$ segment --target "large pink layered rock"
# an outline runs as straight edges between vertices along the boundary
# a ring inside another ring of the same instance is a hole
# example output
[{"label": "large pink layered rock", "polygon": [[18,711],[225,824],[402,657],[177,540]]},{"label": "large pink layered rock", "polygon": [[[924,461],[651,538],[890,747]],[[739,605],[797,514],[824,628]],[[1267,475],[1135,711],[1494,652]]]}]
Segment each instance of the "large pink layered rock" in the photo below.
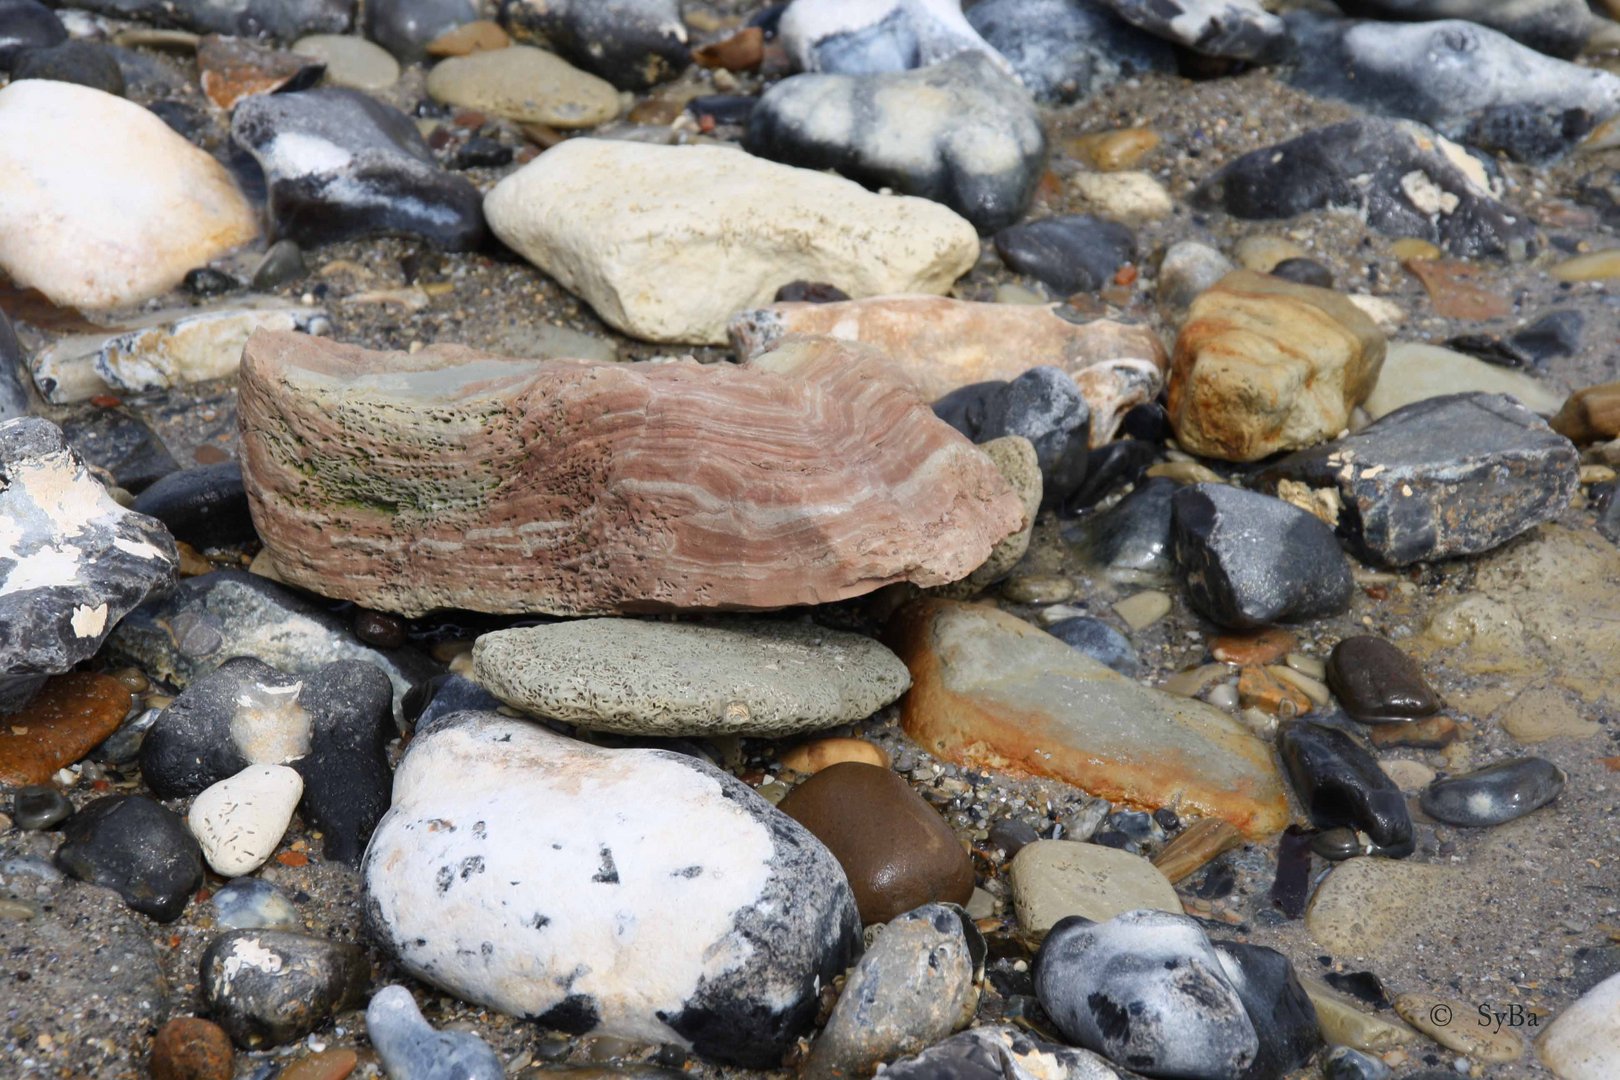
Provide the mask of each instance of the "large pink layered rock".
[{"label": "large pink layered rock", "polygon": [[243,467],[255,522],[278,577],[320,593],[411,616],[439,608],[579,615],[686,609],[765,609],[842,600],[902,580],[925,586],[958,580],[983,562],[997,541],[1023,527],[1023,507],[994,465],[857,345],[807,338],[774,353],[771,369],[680,362],[641,364],[506,359],[440,345],[413,354],[376,352],[302,335],[260,332],[244,348],[240,385]]}]

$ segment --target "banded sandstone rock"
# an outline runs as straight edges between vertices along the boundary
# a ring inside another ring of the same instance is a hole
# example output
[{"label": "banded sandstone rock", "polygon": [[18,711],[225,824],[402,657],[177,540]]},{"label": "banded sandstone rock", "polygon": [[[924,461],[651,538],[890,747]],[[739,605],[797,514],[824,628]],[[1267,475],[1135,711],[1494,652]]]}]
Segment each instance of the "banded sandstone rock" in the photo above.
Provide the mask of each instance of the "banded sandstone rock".
[{"label": "banded sandstone rock", "polygon": [[644,364],[504,359],[453,346],[434,346],[415,354],[374,352],[296,334],[258,333],[244,349],[240,394],[244,477],[257,530],[282,581],[406,616],[443,608],[578,615],[685,609],[766,609],[847,599],[902,580],[925,586],[958,580],[983,563],[998,540],[1024,527],[1022,504],[994,465],[857,345],[808,338],[777,350],[772,370],[691,362]]}]

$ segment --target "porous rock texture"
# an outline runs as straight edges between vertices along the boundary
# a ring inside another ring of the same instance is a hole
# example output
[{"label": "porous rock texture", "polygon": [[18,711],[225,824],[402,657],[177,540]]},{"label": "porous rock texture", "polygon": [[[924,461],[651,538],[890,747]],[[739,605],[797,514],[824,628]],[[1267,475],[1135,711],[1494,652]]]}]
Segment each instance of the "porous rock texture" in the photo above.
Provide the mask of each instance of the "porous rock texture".
[{"label": "porous rock texture", "polygon": [[857,345],[806,338],[773,352],[772,368],[679,362],[647,364],[502,359],[460,347],[434,346],[414,354],[376,352],[294,334],[260,333],[244,349],[240,393],[244,480],[257,530],[282,581],[410,617],[441,608],[576,615],[687,609],[768,609],[846,599],[901,580],[924,586],[958,580],[983,563],[998,540],[1024,527],[1023,506],[994,465]]}]

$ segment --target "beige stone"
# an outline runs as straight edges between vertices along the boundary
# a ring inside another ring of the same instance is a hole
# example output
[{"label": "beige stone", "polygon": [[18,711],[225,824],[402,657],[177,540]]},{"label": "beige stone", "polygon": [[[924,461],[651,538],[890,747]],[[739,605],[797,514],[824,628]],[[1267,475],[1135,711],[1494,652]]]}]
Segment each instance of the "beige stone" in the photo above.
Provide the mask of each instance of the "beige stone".
[{"label": "beige stone", "polygon": [[1132,224],[1139,224],[1161,220],[1171,214],[1174,205],[1170,194],[1161,183],[1150,174],[1143,172],[1097,172],[1075,174],[1070,180],[1070,186],[1084,212]]},{"label": "beige stone", "polygon": [[484,201],[485,216],[500,239],[589,303],[603,320],[630,336],[658,342],[723,345],[731,316],[770,302],[778,288],[795,280],[828,282],[857,297],[904,293],[942,293],[975,263],[981,249],[977,233],[968,221],[937,203],[915,197],[878,195],[845,178],[770,162],[729,146],[657,146],[577,137],[555,146],[497,184]]},{"label": "beige stone", "polygon": [[1561,1080],[1613,1080],[1620,1057],[1620,975],[1613,975],[1590,990],[1552,1021],[1538,1040],[1536,1047],[1539,1058]]},{"label": "beige stone", "polygon": [[1251,234],[1240,239],[1233,250],[1234,259],[1244,268],[1261,273],[1269,273],[1281,262],[1294,258],[1309,258],[1309,252],[1298,244],[1286,238],[1269,234]]},{"label": "beige stone", "polygon": [[92,311],[134,305],[178,286],[186,273],[257,236],[257,216],[222,166],[142,106],[95,89],[61,81],[30,78],[0,88],[0,267],[16,284],[37,289],[58,304]]},{"label": "beige stone", "polygon": [[1023,558],[1029,548],[1043,493],[1043,483],[1036,452],[1029,440],[1019,436],[1006,436],[979,445],[980,449],[987,454],[1021,501],[1025,523],[1023,528],[999,541],[983,564],[959,581],[935,587],[933,591],[938,595],[961,599],[971,598],[1009,574]]},{"label": "beige stone", "polygon": [[1172,604],[1170,596],[1159,590],[1145,590],[1125,598],[1112,605],[1115,612],[1134,631],[1142,630],[1169,614]]},{"label": "beige stone", "polygon": [[1475,1008],[1458,1001],[1440,998],[1425,994],[1409,993],[1399,995],[1393,1002],[1396,1012],[1409,1023],[1442,1046],[1479,1061],[1501,1063],[1516,1061],[1523,1056],[1524,1046],[1522,1039],[1508,1026],[1498,1030],[1479,1024]]},{"label": "beige stone", "polygon": [[1601,732],[1600,724],[1584,718],[1565,692],[1548,687],[1532,687],[1521,694],[1503,710],[1498,718],[1504,730],[1521,744],[1536,744],[1557,738],[1588,738]]},{"label": "beige stone", "polygon": [[427,91],[436,101],[472,109],[524,123],[542,123],[558,129],[591,128],[616,117],[621,103],[616,89],[607,81],[573,67],[553,53],[530,46],[514,46],[447,58],[434,66],[427,77]]},{"label": "beige stone", "polygon": [[1410,342],[1389,344],[1377,383],[1362,405],[1373,420],[1404,406],[1431,397],[1474,391],[1512,395],[1533,412],[1546,416],[1558,410],[1564,399],[1562,395],[1531,376],[1440,347]]},{"label": "beige stone", "polygon": [[1347,996],[1308,974],[1299,974],[1300,984],[1315,1007],[1323,1036],[1330,1045],[1344,1045],[1369,1053],[1382,1053],[1419,1041],[1419,1033],[1397,1019],[1364,1011]]},{"label": "beige stone", "polygon": [[1357,857],[1338,864],[1316,890],[1305,918],[1306,931],[1326,952],[1347,957],[1366,957],[1395,951],[1428,934],[1441,931],[1448,923],[1450,907],[1434,901],[1453,887],[1457,874],[1445,868],[1379,857]]},{"label": "beige stone", "polygon": [[1188,452],[1235,461],[1254,461],[1275,453],[1307,447],[1335,437],[1347,428],[1352,408],[1365,399],[1376,383],[1386,348],[1382,332],[1357,308],[1338,293],[1247,271],[1235,271],[1194,301],[1176,344],[1169,383],[1168,409],[1179,442]]},{"label": "beige stone", "polygon": [[1060,920],[1074,914],[1100,922],[1131,910],[1152,909],[1182,914],[1182,906],[1169,879],[1146,858],[1102,845],[1061,840],[1039,840],[1022,848],[1011,862],[1009,870],[1014,906],[1020,927],[1027,933],[1042,936]]}]

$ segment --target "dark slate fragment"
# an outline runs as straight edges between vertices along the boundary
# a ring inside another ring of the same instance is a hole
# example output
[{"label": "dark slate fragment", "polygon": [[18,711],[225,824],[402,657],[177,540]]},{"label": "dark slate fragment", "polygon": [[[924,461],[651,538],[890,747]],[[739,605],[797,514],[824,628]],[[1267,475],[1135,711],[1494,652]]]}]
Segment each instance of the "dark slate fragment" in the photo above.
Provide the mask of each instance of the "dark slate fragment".
[{"label": "dark slate fragment", "polygon": [[64,436],[87,463],[110,472],[116,484],[137,495],[157,480],[178,470],[180,466],[157,433],[139,414],[122,405],[109,407],[86,404],[75,408],[61,423]]},{"label": "dark slate fragment", "polygon": [[116,795],[94,800],[66,821],[62,829],[64,839],[55,856],[56,865],[75,878],[116,890],[130,908],[165,924],[178,918],[203,879],[203,861],[200,847],[180,817],[152,799],[138,795]]},{"label": "dark slate fragment", "polygon": [[1581,312],[1575,309],[1560,309],[1549,312],[1529,325],[1511,335],[1481,334],[1460,335],[1444,342],[1447,347],[1504,367],[1540,369],[1549,359],[1573,355],[1580,349],[1585,320]]},{"label": "dark slate fragment", "polygon": [[385,49],[403,63],[411,63],[425,59],[427,45],[442,34],[461,25],[477,20],[480,16],[478,5],[474,0],[365,0],[362,27],[365,36]]},{"label": "dark slate fragment", "polygon": [[1349,826],[1366,833],[1377,847],[1374,853],[1391,857],[1406,857],[1415,849],[1415,835],[1404,795],[1380,768],[1375,757],[1340,729],[1311,721],[1293,721],[1283,725],[1278,737],[1280,755],[1296,792],[1314,824],[1322,828]]},{"label": "dark slate fragment", "polygon": [[991,826],[987,839],[988,848],[1000,851],[1005,859],[1010,859],[1025,847],[1040,840],[1039,833],[1026,822],[1018,818],[1001,818]]},{"label": "dark slate fragment", "polygon": [[1357,635],[1341,640],[1332,650],[1326,668],[1326,678],[1340,704],[1351,717],[1364,723],[1389,723],[1420,719],[1439,712],[1441,703],[1419,667],[1407,654],[1385,639],[1369,635]]},{"label": "dark slate fragment", "polygon": [[400,235],[419,238],[447,250],[460,251],[476,248],[485,236],[481,194],[466,178],[442,170],[414,123],[402,113],[358,91],[345,88],[323,88],[299,92],[248,97],[235,107],[231,126],[233,142],[254,157],[264,169],[275,238],[291,238],[305,247],[378,235]]},{"label": "dark slate fragment", "polygon": [[1115,440],[1091,451],[1088,461],[1087,477],[1059,510],[1062,515],[1068,517],[1078,516],[1121,488],[1138,483],[1146,472],[1159,458],[1160,453],[1156,444],[1136,438]]},{"label": "dark slate fragment", "polygon": [[708,117],[717,125],[743,126],[747,124],[758,101],[757,97],[735,94],[699,95],[687,103],[686,111],[699,119]]},{"label": "dark slate fragment", "polygon": [[1083,482],[1087,472],[1090,414],[1088,405],[1074,379],[1059,367],[1043,366],[1030,369],[986,395],[973,441],[980,443],[1011,435],[1023,436],[1033,444],[1042,476],[1044,506],[1062,504]]},{"label": "dark slate fragment", "polygon": [[1287,918],[1298,919],[1304,914],[1310,892],[1311,862],[1314,834],[1298,825],[1290,825],[1279,838],[1278,845],[1277,867],[1269,895],[1272,902]]},{"label": "dark slate fragment", "polygon": [[210,943],[200,963],[200,991],[211,1016],[240,1048],[263,1051],[299,1039],[325,1024],[337,1012],[362,1005],[370,979],[370,966],[363,949],[358,946],[287,931],[260,929],[231,930]]},{"label": "dark slate fragment", "polygon": [[84,41],[66,41],[56,45],[19,52],[13,59],[11,69],[12,81],[40,79],[78,84],[121,97],[125,92],[125,80],[117,59],[105,45]]},{"label": "dark slate fragment", "polygon": [[1354,586],[1348,564],[1331,530],[1320,519],[1280,499],[1218,483],[1202,483],[1181,488],[1172,498],[1174,555],[1192,605],[1218,625],[1233,629],[1247,629],[1341,613],[1347,609]]},{"label": "dark slate fragment", "polygon": [[[805,74],[780,81],[763,95],[750,116],[743,146],[758,156],[810,169],[831,169],[872,188],[882,187],[943,203],[973,223],[982,232],[993,232],[1019,219],[1028,207],[1045,165],[1046,142],[1039,115],[1027,92],[980,52],[965,52],[922,69],[869,75]],[[826,124],[828,113],[851,117],[845,125]]]},{"label": "dark slate fragment", "polygon": [[[797,280],[780,287],[772,299],[776,303],[790,302],[829,303],[846,301],[850,299],[849,295],[835,285]],[[937,402],[935,408],[937,414],[938,408]]]},{"label": "dark slate fragment", "polygon": [[967,9],[967,20],[993,48],[1003,55],[1036,99],[1047,104],[1063,104],[1080,100],[1117,83],[1150,72],[1174,72],[1177,66],[1173,46],[1122,20],[1099,0],[985,0]]},{"label": "dark slate fragment", "polygon": [[1336,487],[1343,506],[1337,531],[1362,558],[1392,567],[1490,550],[1562,512],[1578,487],[1579,455],[1572,444],[1510,396],[1468,392],[1422,400],[1388,414],[1355,435],[1290,455],[1261,473],[1260,483],[1271,488],[1284,479],[1300,481],[1314,489]]},{"label": "dark slate fragment", "polygon": [[155,482],[137,498],[133,509],[163,522],[175,537],[201,549],[256,540],[257,536],[251,518],[239,463],[233,460],[172,472]]},{"label": "dark slate fragment", "polygon": [[1085,214],[1045,218],[1004,229],[993,237],[997,253],[1010,270],[1036,278],[1057,293],[1065,295],[1083,292],[1096,292],[1110,284],[1119,268],[1137,258],[1134,234],[1126,225]]},{"label": "dark slate fragment", "polygon": [[1234,942],[1215,942],[1216,949],[1230,964],[1226,970],[1255,1028],[1260,1049],[1250,1068],[1241,1075],[1240,1080],[1275,1080],[1303,1067],[1324,1044],[1314,1005],[1304,991],[1290,961],[1277,950],[1254,944]]},{"label": "dark slate fragment", "polygon": [[9,71],[18,54],[24,51],[57,45],[67,40],[67,31],[54,12],[36,0],[0,0],[0,71]]},{"label": "dark slate fragment", "polygon": [[[1281,219],[1331,207],[1362,213],[1371,228],[1390,236],[1422,238],[1438,244],[1454,255],[1466,258],[1500,254],[1518,260],[1536,253],[1536,228],[1528,216],[1499,203],[1440,148],[1432,131],[1411,121],[1367,118],[1333,124],[1240,157],[1205,180],[1189,198],[1200,209],[1218,209],[1248,220]],[[1431,185],[1443,207],[1448,195],[1457,199],[1454,209],[1435,213],[1417,204],[1409,187],[1426,203]],[[1402,184],[1414,171],[1428,177],[1428,185]]]},{"label": "dark slate fragment", "polygon": [[1441,778],[1431,782],[1421,795],[1421,806],[1430,816],[1452,825],[1468,827],[1488,827],[1517,819],[1556,799],[1563,789],[1567,778],[1557,766],[1543,758],[1531,756],[1513,759],[1462,775]]},{"label": "dark slate fragment", "polygon": [[312,828],[323,834],[323,855],[356,867],[374,830],[389,806],[393,778],[385,748],[396,733],[391,711],[392,689],[384,672],[373,665],[357,661],[339,661],[306,679],[311,704],[305,706],[313,721],[310,754],[293,764],[304,780],[304,791],[299,804],[300,817]]},{"label": "dark slate fragment", "polygon": [[1269,273],[1273,276],[1297,283],[1331,290],[1334,285],[1332,272],[1325,266],[1313,259],[1302,257],[1293,257],[1278,262]]},{"label": "dark slate fragment", "polygon": [[1131,582],[1166,577],[1175,569],[1172,554],[1172,499],[1179,487],[1175,480],[1157,476],[1146,481],[1106,511],[1089,516],[1065,531],[1065,539],[1077,546],[1087,561],[1106,570],[1110,576]]},{"label": "dark slate fragment", "polygon": [[0,310],[0,422],[18,417],[29,415],[31,408],[31,399],[28,391],[27,358],[8,317]]},{"label": "dark slate fragment", "polygon": [[640,91],[678,75],[690,63],[685,26],[676,0],[503,0],[500,19],[518,40],[541,39],[574,65],[608,80],[621,89]]},{"label": "dark slate fragment", "polygon": [[1062,640],[1073,648],[1088,655],[1123,675],[1133,679],[1141,673],[1141,662],[1135,648],[1124,634],[1101,620],[1086,616],[1078,616],[1061,620],[1048,627],[1048,632]]}]

